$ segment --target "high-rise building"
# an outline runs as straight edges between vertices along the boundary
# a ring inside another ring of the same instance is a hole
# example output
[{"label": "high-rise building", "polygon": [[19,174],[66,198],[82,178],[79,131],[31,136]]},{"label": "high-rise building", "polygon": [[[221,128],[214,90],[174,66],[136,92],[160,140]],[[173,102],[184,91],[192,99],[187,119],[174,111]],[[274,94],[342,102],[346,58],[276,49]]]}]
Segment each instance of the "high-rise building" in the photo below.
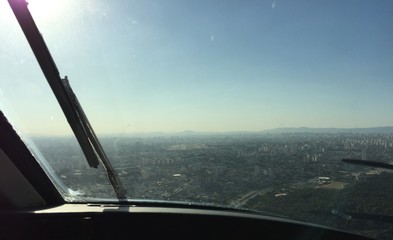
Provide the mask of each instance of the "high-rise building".
[{"label": "high-rise building", "polygon": [[367,160],[367,153],[366,148],[363,148],[362,151],[362,160]]}]

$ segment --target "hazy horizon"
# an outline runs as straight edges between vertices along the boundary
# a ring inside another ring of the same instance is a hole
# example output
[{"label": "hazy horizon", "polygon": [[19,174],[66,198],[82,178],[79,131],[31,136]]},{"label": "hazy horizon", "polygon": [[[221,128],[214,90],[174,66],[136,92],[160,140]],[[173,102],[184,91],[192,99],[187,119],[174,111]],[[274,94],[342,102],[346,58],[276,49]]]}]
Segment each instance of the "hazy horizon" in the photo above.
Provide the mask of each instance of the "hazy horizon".
[{"label": "hazy horizon", "polygon": [[[381,126],[379,127],[351,128],[321,128],[299,127],[283,127],[253,131],[251,130],[217,131],[200,131],[188,130],[168,132],[164,131],[138,132],[127,132],[99,133],[99,137],[107,137],[105,136],[114,137],[142,136],[153,136],[160,135],[175,136],[202,135],[211,135],[250,134],[293,133],[356,133],[372,133],[381,134],[379,133],[393,134],[393,126]],[[68,134],[68,135],[50,134],[24,133],[31,137],[74,137],[73,133]]]}]

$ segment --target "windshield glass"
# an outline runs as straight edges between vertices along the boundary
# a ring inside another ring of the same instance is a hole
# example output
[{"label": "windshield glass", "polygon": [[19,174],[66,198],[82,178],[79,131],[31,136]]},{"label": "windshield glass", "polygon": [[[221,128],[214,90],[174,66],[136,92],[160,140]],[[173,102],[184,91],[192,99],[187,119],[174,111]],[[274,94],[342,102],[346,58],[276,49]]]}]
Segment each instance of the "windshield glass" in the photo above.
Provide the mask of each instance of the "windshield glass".
[{"label": "windshield glass", "polygon": [[[326,1],[322,2],[269,0],[265,1],[184,1],[179,0],[117,1],[50,1],[30,0],[29,8],[45,40],[62,77],[67,76],[108,157],[127,192],[127,200],[139,200],[195,203],[251,210],[334,227],[380,239],[391,239],[393,235],[393,195],[392,191],[393,175],[391,170],[341,162],[343,158],[393,163],[393,115],[391,107],[393,100],[393,29],[393,1]],[[117,199],[101,163],[97,169],[90,167],[39,67],[15,18],[6,3],[1,3],[0,27],[0,106],[50,176],[67,201],[78,202],[112,201]]]}]

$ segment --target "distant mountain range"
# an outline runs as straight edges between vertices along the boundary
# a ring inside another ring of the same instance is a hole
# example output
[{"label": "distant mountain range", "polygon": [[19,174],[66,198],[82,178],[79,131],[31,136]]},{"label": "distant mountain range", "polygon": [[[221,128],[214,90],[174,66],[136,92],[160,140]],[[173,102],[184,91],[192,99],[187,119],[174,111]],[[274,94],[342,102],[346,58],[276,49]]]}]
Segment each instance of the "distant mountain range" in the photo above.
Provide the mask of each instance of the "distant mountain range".
[{"label": "distant mountain range", "polygon": [[[202,136],[222,136],[229,135],[233,136],[260,135],[273,134],[296,133],[326,133],[330,134],[339,133],[371,134],[393,134],[393,126],[386,126],[384,127],[360,128],[311,128],[307,127],[289,128],[290,127],[282,128],[277,128],[259,131],[239,131],[217,132],[201,132],[189,130],[178,132],[151,132],[139,133],[117,134],[102,134],[98,136],[102,137],[142,137],[179,137]],[[38,138],[47,137],[57,137],[55,136],[45,136],[35,135],[34,137]],[[63,136],[66,137],[71,137],[69,136]]]},{"label": "distant mountain range", "polygon": [[368,134],[372,133],[379,134],[393,134],[393,126],[386,126],[384,127],[362,128],[310,128],[306,127],[290,128],[279,128],[271,129],[260,131],[239,131],[217,132],[201,132],[189,130],[178,132],[169,133],[163,132],[154,132],[148,133],[130,134],[136,136],[171,136],[198,136],[221,135],[257,135],[272,134],[295,133],[347,133]]},{"label": "distant mountain range", "polygon": [[388,126],[383,127],[363,128],[310,128],[306,127],[292,128],[278,128],[267,130],[262,131],[259,133],[272,133],[276,134],[281,133],[360,133],[365,134],[372,133],[376,133],[393,134],[393,127],[389,126]]}]

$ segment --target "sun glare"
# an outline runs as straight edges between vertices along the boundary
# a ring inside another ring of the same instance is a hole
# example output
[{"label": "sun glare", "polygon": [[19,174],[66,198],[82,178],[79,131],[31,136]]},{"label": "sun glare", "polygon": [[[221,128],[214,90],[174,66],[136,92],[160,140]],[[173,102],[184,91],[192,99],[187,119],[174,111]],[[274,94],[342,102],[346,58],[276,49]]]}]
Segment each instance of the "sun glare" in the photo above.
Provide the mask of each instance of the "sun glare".
[{"label": "sun glare", "polygon": [[32,13],[33,17],[42,20],[50,20],[54,18],[63,12],[65,8],[66,4],[65,5],[66,0],[27,0],[29,9]]}]

